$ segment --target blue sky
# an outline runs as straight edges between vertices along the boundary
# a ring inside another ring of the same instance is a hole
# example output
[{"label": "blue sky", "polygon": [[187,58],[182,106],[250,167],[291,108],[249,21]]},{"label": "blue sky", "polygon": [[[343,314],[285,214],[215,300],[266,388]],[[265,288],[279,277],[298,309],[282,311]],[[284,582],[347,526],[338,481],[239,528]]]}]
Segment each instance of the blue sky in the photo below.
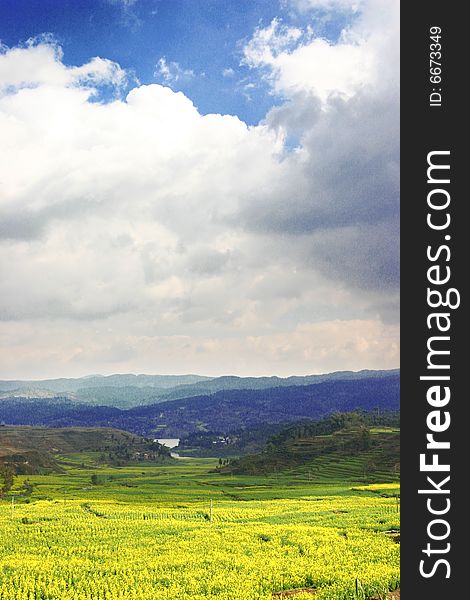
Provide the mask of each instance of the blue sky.
[{"label": "blue sky", "polygon": [[[105,57],[118,63],[125,69],[133,71],[140,82],[145,84],[163,81],[162,77],[155,74],[157,62],[164,56],[168,64],[177,63],[182,71],[193,71],[190,75],[183,75],[176,81],[169,82],[172,88],[186,93],[202,113],[235,114],[250,124],[256,123],[265,116],[269,108],[281,101],[248,66],[241,65],[243,43],[251,37],[256,27],[266,26],[275,18],[282,19],[285,24],[300,26],[313,22],[312,13],[296,12],[278,0],[113,0],[2,0],[0,7],[0,40],[9,47],[24,43],[29,38],[50,32],[62,47],[66,64],[79,66],[95,56]],[[334,41],[347,20],[347,14],[338,11],[327,14],[323,9],[314,13],[321,18],[315,20],[316,32]]]},{"label": "blue sky", "polygon": [[399,1],[393,0],[1,0],[0,17],[0,377],[28,379],[120,372],[227,374],[288,376],[344,370],[396,368],[399,360]]}]

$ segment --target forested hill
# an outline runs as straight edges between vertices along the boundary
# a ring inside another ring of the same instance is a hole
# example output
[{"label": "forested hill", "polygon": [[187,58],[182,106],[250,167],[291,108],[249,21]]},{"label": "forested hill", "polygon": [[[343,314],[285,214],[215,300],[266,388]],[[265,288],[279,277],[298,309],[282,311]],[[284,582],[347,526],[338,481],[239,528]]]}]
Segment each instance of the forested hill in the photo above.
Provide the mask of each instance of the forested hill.
[{"label": "forested hill", "polygon": [[322,481],[336,477],[343,480],[354,479],[369,482],[377,480],[382,482],[398,480],[400,469],[400,437],[398,416],[383,419],[383,425],[376,425],[382,420],[363,413],[336,413],[320,421],[292,425],[268,439],[263,452],[257,454],[244,456],[222,468],[221,472],[230,472],[242,474],[263,474],[287,470],[300,469],[309,473],[313,480]]},{"label": "forested hill", "polygon": [[318,375],[292,376],[283,378],[275,376],[267,377],[250,377],[222,376],[197,382],[192,384],[180,385],[161,393],[159,401],[166,401],[210,394],[226,390],[259,390],[283,387],[303,386],[331,381],[372,379],[398,375],[400,370],[380,371],[363,370],[358,372],[342,371]]},{"label": "forested hill", "polygon": [[171,460],[169,450],[160,444],[125,431],[108,428],[54,428],[19,426],[1,426],[0,431],[0,466],[7,464],[18,473],[29,474],[61,470],[62,455],[70,455],[81,461],[93,456],[108,464],[119,466],[141,462]]},{"label": "forested hill", "polygon": [[98,426],[115,427],[146,436],[165,437],[180,437],[198,431],[211,431],[223,434],[265,423],[280,423],[308,419],[320,419],[336,411],[373,410],[399,410],[399,375],[394,373],[370,378],[335,380],[300,386],[273,387],[259,390],[223,390],[212,394],[192,397],[124,410],[110,407],[91,407],[75,404],[65,399],[31,399],[27,400],[7,399],[0,400],[0,423],[42,425],[57,427],[76,426]]},{"label": "forested hill", "polygon": [[67,378],[30,381],[12,380],[0,381],[0,399],[17,398],[47,398],[62,397],[81,404],[96,406],[111,406],[124,409],[178,399],[211,394],[225,390],[259,390],[280,387],[301,386],[337,380],[381,378],[398,374],[398,370],[384,371],[363,370],[358,372],[342,371],[317,375],[281,377],[274,376],[266,377],[252,377],[222,376],[213,378],[196,375],[144,375],[120,374],[105,376],[90,376],[73,379]]}]

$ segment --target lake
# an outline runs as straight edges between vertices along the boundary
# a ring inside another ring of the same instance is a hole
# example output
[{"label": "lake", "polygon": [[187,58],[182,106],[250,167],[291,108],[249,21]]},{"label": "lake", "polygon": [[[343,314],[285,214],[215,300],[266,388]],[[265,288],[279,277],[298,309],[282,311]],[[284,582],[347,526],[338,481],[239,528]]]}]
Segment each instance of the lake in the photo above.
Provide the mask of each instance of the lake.
[{"label": "lake", "polygon": [[157,438],[153,440],[169,448],[173,448],[177,446],[178,446],[180,439],[178,438]]}]

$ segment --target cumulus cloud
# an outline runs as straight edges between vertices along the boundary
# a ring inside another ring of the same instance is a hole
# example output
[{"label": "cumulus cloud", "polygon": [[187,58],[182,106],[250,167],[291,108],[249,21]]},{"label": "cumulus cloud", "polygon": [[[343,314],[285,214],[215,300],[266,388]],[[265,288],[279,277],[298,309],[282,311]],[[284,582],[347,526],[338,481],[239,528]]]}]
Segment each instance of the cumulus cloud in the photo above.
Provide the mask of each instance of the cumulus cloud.
[{"label": "cumulus cloud", "polygon": [[98,86],[107,84],[118,88],[124,86],[127,82],[126,72],[115,62],[98,57],[93,58],[87,63],[79,67],[66,67],[62,62],[62,50],[49,35],[30,39],[24,47],[18,47],[11,50],[4,48],[0,56],[0,94],[11,94],[19,90],[43,86],[62,88],[72,86],[76,86],[86,90],[89,94],[93,94]]},{"label": "cumulus cloud", "polygon": [[[388,290],[389,302],[383,302],[390,317],[390,300],[394,303],[396,315],[398,299],[399,119],[397,31],[398,27],[398,3],[377,1],[351,5],[341,1],[341,7],[350,6],[358,15],[336,42],[314,37],[315,21],[308,29],[288,28],[276,19],[267,27],[257,30],[244,49],[244,62],[254,68],[261,68],[274,93],[285,97],[285,102],[267,115],[266,125],[295,142],[297,149],[285,158],[286,175],[281,188],[257,202],[242,205],[240,213],[247,227],[265,231],[291,233],[290,242],[305,262],[361,291]],[[310,9],[326,3],[310,1]]]},{"label": "cumulus cloud", "polygon": [[[265,69],[265,76],[271,83],[274,91],[288,98],[302,91],[312,93],[326,103],[331,95],[340,95],[344,98],[349,98],[364,88],[390,86],[391,82],[397,83],[398,75],[397,67],[398,51],[399,6],[397,1],[369,0],[358,5],[334,0],[334,5],[349,6],[357,13],[350,26],[343,29],[338,40],[330,40],[316,35],[315,19],[304,29],[286,25],[276,17],[268,27],[258,27],[250,41],[244,46],[242,62],[250,67]],[[307,2],[310,8],[318,7],[328,3],[315,1]]]},{"label": "cumulus cloud", "polygon": [[[373,7],[362,3],[354,21],[337,42],[315,38],[315,22],[303,28],[285,26],[279,19],[255,33],[245,48],[245,62],[283,99],[258,126],[248,126],[234,115],[200,114],[189,98],[165,85],[136,85],[122,98],[127,75],[116,63],[97,56],[82,66],[66,66],[60,48],[50,39],[36,40],[21,48],[4,48],[0,56],[0,132],[4,154],[0,166],[0,228],[2,287],[0,310],[2,346],[9,349],[3,365],[4,376],[46,376],[115,370],[257,374],[318,372],[340,368],[383,368],[397,366],[397,268],[398,129],[397,78],[392,66],[384,82],[375,67],[388,57],[393,33]],[[163,84],[194,73],[162,58],[158,68]],[[351,49],[353,67],[364,65],[360,73],[348,78],[339,65]],[[114,100],[99,100],[103,85],[115,91]],[[317,66],[326,59],[333,65],[327,79]]]}]

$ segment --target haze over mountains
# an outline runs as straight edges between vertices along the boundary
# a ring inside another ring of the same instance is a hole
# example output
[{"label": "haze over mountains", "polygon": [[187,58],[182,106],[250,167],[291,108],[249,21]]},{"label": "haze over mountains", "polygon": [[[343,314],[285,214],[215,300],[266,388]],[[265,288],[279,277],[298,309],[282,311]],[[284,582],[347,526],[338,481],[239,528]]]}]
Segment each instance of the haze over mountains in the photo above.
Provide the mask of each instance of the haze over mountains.
[{"label": "haze over mountains", "polygon": [[[273,377],[251,378],[228,377],[206,378],[195,375],[178,376],[120,375],[24,382],[16,381],[0,382],[0,389],[5,390],[0,399],[0,422],[15,425],[37,425],[57,427],[83,426],[90,427],[115,427],[149,437],[182,437],[199,432],[209,432],[225,435],[233,432],[266,424],[287,423],[307,419],[320,419],[336,411],[367,410],[399,411],[399,370],[383,371],[340,372],[322,375],[283,378]],[[46,390],[51,396],[44,397]]]},{"label": "haze over mountains", "polygon": [[344,371],[318,375],[296,376],[281,378],[276,376],[266,377],[244,377],[230,376],[210,377],[190,374],[186,375],[176,375],[116,374],[107,376],[99,375],[91,375],[79,378],[62,378],[42,380],[0,380],[0,399],[17,398],[64,398],[78,403],[125,408],[214,393],[222,390],[265,389],[280,387],[308,385],[333,380],[348,380],[378,378],[399,373],[398,369],[387,371],[379,371],[363,370],[358,372]]},{"label": "haze over mountains", "polygon": [[87,404],[98,404],[114,406],[134,406],[154,401],[167,390],[204,381],[211,378],[197,375],[176,375],[114,374],[109,376],[97,375],[91,375],[79,378],[63,378],[40,380],[7,380],[0,381],[0,398],[13,397],[35,398],[40,397],[53,397],[62,396],[78,402],[83,402]]}]

